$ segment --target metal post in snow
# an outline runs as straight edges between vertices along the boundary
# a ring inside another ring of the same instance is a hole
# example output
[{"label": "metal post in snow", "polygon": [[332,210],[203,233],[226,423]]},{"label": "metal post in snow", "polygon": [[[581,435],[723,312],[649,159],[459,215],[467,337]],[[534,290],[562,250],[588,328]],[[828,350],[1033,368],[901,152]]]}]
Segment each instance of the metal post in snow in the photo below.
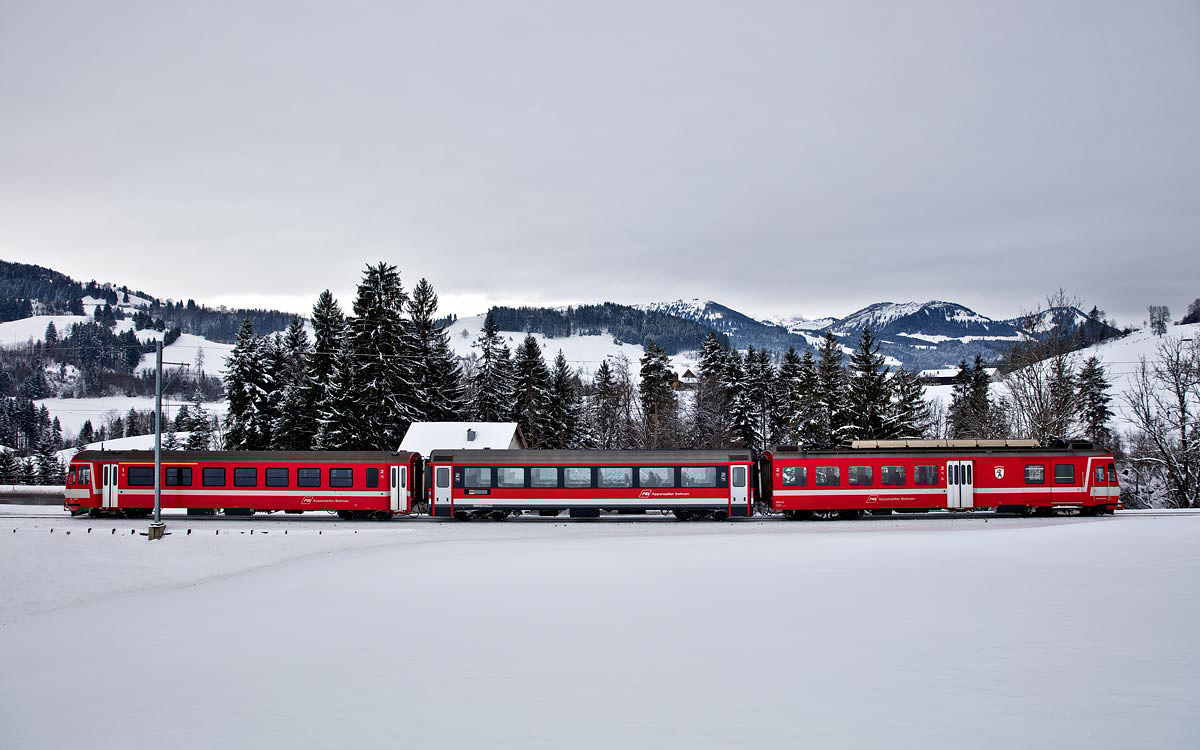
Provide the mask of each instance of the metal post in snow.
[{"label": "metal post in snow", "polygon": [[148,532],[148,539],[154,540],[163,538],[164,525],[161,520],[161,435],[162,383],[163,349],[161,339],[156,344],[155,399],[155,432],[154,455],[154,519]]}]

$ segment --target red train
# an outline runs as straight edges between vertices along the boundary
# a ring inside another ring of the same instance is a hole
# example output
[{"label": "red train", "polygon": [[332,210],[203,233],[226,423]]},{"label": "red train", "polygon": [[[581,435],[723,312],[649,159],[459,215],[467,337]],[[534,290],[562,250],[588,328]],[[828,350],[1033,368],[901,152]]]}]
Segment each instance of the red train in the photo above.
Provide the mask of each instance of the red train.
[{"label": "red train", "polygon": [[1113,456],[1082,442],[1055,448],[1039,447],[1036,441],[1006,440],[915,441],[857,441],[850,450],[806,451],[793,449],[764,453],[760,465],[760,485],[771,508],[793,518],[853,518],[865,512],[876,515],[904,512],[983,509],[1007,512],[1047,514],[1059,509],[1091,514],[1112,512],[1119,505],[1119,489]]},{"label": "red train", "polygon": [[[379,452],[205,452],[171,451],[162,453],[161,508],[187,508],[189,513],[208,514],[220,510],[231,515],[250,515],[259,511],[297,513],[308,511],[332,511],[346,519],[385,519],[411,512],[419,498],[421,459],[419,454]],[[154,454],[150,451],[82,451],[73,458],[66,479],[65,508],[74,514],[146,516],[154,506]]]},{"label": "red train", "polygon": [[[521,511],[589,517],[605,512],[666,511],[682,520],[751,517],[757,505],[795,519],[824,519],[934,510],[990,510],[1038,514],[1067,509],[1087,514],[1111,512],[1119,505],[1119,489],[1112,455],[1083,443],[1050,449],[1029,441],[901,441],[862,441],[847,449],[817,451],[782,449],[755,458],[749,451],[606,451],[434,450],[426,463],[418,454],[379,452],[164,452],[161,482],[162,508],[186,508],[191,513],[228,513],[331,511],[346,519],[384,519],[427,510],[434,517],[502,519]],[[73,458],[67,478],[65,507],[73,514],[145,516],[154,505],[153,453],[146,451],[84,451]]]}]

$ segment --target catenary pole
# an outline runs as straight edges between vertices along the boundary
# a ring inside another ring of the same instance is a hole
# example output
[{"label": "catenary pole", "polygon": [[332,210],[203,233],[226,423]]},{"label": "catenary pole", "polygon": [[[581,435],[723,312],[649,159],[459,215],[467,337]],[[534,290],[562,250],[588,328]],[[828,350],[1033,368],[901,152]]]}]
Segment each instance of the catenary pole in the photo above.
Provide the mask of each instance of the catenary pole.
[{"label": "catenary pole", "polygon": [[[161,530],[161,486],[162,475],[161,471],[162,383],[163,349],[162,342],[160,339],[156,344],[155,409],[154,479],[154,520],[153,525]],[[150,533],[150,539],[161,538],[161,531],[157,536],[153,530]]]}]

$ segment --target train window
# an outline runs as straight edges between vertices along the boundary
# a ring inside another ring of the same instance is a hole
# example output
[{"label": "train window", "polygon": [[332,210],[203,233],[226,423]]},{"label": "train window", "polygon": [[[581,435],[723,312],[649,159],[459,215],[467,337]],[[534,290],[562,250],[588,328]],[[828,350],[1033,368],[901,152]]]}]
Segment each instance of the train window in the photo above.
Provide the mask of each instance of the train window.
[{"label": "train window", "polygon": [[1075,466],[1071,464],[1056,464],[1054,467],[1054,479],[1056,484],[1075,484]]},{"label": "train window", "polygon": [[449,487],[450,481],[450,471],[448,467],[438,467],[435,472],[436,478],[436,486],[439,488],[445,488]]},{"label": "train window", "polygon": [[680,473],[682,487],[717,487],[717,471],[715,467],[681,467]]},{"label": "train window", "polygon": [[549,467],[534,467],[530,469],[531,487],[549,487],[553,488],[558,486],[558,472],[557,468]]},{"label": "train window", "polygon": [[806,486],[806,467],[786,467],[782,469],[782,480],[783,486],[793,487],[794,486]]},{"label": "train window", "polygon": [[901,486],[905,484],[905,467],[901,466],[884,466],[881,470],[881,483],[885,486]]},{"label": "train window", "polygon": [[640,487],[672,487],[675,485],[673,468],[667,467],[640,467],[638,470],[638,481]]},{"label": "train window", "polygon": [[1103,467],[1097,466],[1095,472],[1095,483],[1105,483],[1105,472]]},{"label": "train window", "polygon": [[[1115,484],[1117,481],[1114,463],[1109,463],[1107,467],[1107,471],[1108,481],[1109,484]],[[81,479],[80,482],[90,481]]]},{"label": "train window", "polygon": [[127,482],[128,486],[133,487],[137,486],[148,487],[154,486],[154,469],[150,466],[132,466],[128,468]]},{"label": "train window", "polygon": [[353,468],[330,468],[328,471],[328,479],[329,487],[348,488],[353,486]]},{"label": "train window", "polygon": [[525,469],[522,467],[501,467],[497,469],[497,487],[518,488],[525,486]]},{"label": "train window", "polygon": [[258,487],[257,468],[253,467],[234,467],[234,486]]},{"label": "train window", "polygon": [[69,484],[75,484],[77,480],[76,479],[76,470],[73,466],[69,471],[66,478],[66,482]]},{"label": "train window", "polygon": [[164,478],[166,486],[191,486],[192,482],[192,469],[189,467],[164,467]]},{"label": "train window", "polygon": [[1045,466],[1040,464],[1034,465],[1025,465],[1025,484],[1045,484]]},{"label": "train window", "polygon": [[840,467],[816,467],[815,472],[815,484],[818,486],[836,486],[840,485]]},{"label": "train window", "polygon": [[217,467],[206,467],[202,469],[202,486],[225,486],[226,482],[226,469]]},{"label": "train window", "polygon": [[732,486],[739,488],[746,486],[746,467],[742,466],[734,466],[732,469]]},{"label": "train window", "polygon": [[91,475],[90,467],[86,466],[82,466],[78,468],[77,479],[77,483],[87,485],[91,483]]},{"label": "train window", "polygon": [[296,477],[297,487],[303,487],[316,488],[321,486],[321,473],[319,468],[298,468]]},{"label": "train window", "polygon": [[973,485],[973,463],[966,463],[964,468],[965,474],[965,484],[969,485]]},{"label": "train window", "polygon": [[583,467],[566,467],[564,470],[564,487],[592,487],[592,469]]},{"label": "train window", "polygon": [[365,475],[365,486],[369,488],[378,488],[380,479],[380,469],[376,468],[367,468]]},{"label": "train window", "polygon": [[598,487],[605,487],[616,488],[627,487],[632,487],[632,468],[626,467],[600,467],[599,472]]},{"label": "train window", "polygon": [[289,487],[289,469],[276,467],[275,468],[265,468],[265,486],[270,487]]},{"label": "train window", "polygon": [[914,467],[913,484],[919,486],[933,486],[938,484],[938,467],[930,465],[920,465]]},{"label": "train window", "polygon": [[487,488],[492,486],[490,467],[468,467],[464,469],[465,482],[464,486],[468,488]]},{"label": "train window", "polygon": [[850,486],[869,486],[873,484],[873,471],[871,466],[851,466],[849,469],[848,481]]}]

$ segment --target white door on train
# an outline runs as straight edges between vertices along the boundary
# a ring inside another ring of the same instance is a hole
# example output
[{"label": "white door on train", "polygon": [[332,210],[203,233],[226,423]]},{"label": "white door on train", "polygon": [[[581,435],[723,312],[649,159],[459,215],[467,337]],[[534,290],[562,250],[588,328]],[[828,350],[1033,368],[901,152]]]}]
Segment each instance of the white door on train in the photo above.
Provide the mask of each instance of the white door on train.
[{"label": "white door on train", "polygon": [[118,464],[107,464],[102,466],[101,474],[102,482],[102,508],[114,508],[118,507],[118,497],[117,493],[118,479]]},{"label": "white door on train", "polygon": [[731,467],[730,477],[731,493],[731,505],[735,507],[748,505],[748,471],[746,466],[735,465]]},{"label": "white door on train", "polygon": [[947,488],[947,508],[973,508],[973,461],[949,461],[946,468]]},{"label": "white door on train", "polygon": [[448,511],[452,506],[452,498],[451,475],[452,471],[450,466],[437,466],[434,470],[434,507],[440,511]]},{"label": "white door on train", "polygon": [[392,512],[400,513],[408,512],[407,494],[408,478],[407,474],[408,466],[391,466],[390,471],[390,508]]}]

